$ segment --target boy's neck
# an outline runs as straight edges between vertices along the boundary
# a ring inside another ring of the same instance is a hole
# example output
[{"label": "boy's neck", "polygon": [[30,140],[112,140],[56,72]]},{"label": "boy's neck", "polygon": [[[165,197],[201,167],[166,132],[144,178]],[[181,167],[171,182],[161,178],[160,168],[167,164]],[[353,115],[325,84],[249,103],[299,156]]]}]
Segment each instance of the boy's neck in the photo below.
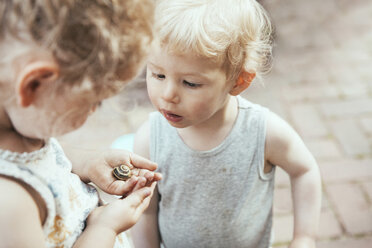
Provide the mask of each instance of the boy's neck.
[{"label": "boy's neck", "polygon": [[229,98],[226,103],[225,107],[219,110],[215,115],[208,123],[207,125],[191,126],[186,128],[178,129],[178,132],[185,144],[186,144],[192,149],[201,151],[206,150],[212,149],[217,146],[224,141],[231,131],[234,125],[236,119],[238,115],[238,103],[236,97],[229,96]]}]

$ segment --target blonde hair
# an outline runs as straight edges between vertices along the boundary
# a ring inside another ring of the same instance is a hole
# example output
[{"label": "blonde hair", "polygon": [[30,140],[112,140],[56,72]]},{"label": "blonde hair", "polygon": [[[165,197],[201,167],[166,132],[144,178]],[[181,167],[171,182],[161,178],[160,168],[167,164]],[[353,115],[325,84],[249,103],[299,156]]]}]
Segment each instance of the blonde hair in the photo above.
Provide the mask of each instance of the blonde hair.
[{"label": "blonde hair", "polygon": [[270,67],[272,55],[272,27],[268,15],[261,5],[254,0],[173,0],[169,1],[165,0],[158,0],[155,15],[155,36],[170,52],[179,53],[186,53],[191,52],[203,57],[210,58],[221,64],[225,68],[228,80],[235,81],[242,70],[258,74],[268,71]]},{"label": "blonde hair", "polygon": [[141,66],[152,38],[153,5],[152,0],[8,0],[0,2],[0,43],[9,35],[21,39],[25,32],[37,44],[50,50],[61,67],[62,85],[82,83],[87,78],[93,83],[93,88],[97,91],[108,91],[115,92],[123,85],[121,81],[126,81],[135,76],[139,67]]}]

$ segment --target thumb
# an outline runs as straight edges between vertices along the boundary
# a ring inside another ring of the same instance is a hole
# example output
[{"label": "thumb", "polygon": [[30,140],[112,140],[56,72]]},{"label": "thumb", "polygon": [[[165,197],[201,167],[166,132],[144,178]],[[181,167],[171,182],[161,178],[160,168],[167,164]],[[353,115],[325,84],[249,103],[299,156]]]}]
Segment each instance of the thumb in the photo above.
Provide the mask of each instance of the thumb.
[{"label": "thumb", "polygon": [[143,169],[147,169],[151,171],[152,171],[158,168],[156,163],[149,160],[143,157],[133,153],[131,153],[130,156],[130,163],[135,167]]},{"label": "thumb", "polygon": [[149,207],[156,184],[156,182],[153,182],[149,189],[151,193],[149,196],[145,197],[141,203],[142,204],[137,205],[134,213],[134,217],[138,219],[145,210]]}]

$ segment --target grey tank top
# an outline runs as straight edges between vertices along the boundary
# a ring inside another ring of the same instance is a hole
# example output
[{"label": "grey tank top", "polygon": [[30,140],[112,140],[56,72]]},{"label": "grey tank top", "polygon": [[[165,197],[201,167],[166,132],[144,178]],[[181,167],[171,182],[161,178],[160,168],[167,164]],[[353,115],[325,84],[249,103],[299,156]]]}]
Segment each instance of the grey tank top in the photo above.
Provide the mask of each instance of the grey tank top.
[{"label": "grey tank top", "polygon": [[266,248],[270,246],[270,241],[272,222],[272,211],[275,167],[270,173],[264,173],[264,153],[267,115],[268,109],[238,97],[238,116],[232,129],[223,142],[213,149],[206,151],[194,151],[183,142],[175,128],[170,125],[160,113],[156,112],[150,114],[150,158],[159,164],[158,171],[163,174],[163,178],[158,184],[159,198],[158,223],[163,247],[170,248],[216,247],[227,248]]}]

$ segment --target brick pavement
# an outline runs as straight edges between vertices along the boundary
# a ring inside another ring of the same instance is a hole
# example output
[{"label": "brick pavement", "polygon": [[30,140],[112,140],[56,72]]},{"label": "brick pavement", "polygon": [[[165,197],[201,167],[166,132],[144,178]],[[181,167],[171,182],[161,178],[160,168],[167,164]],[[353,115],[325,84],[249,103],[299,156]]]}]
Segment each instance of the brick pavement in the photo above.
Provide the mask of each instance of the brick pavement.
[{"label": "brick pavement", "polygon": [[[303,138],[305,142],[316,157],[322,173],[323,189],[323,197],[318,247],[323,248],[344,247],[363,248],[372,247],[372,68],[372,2],[368,0],[314,0],[310,1],[300,0],[266,0],[262,3],[269,11],[276,26],[276,36],[275,58],[272,72],[263,78],[263,83],[256,83],[242,95],[246,98],[268,107],[291,123]],[[146,117],[147,113],[152,110],[142,83],[129,85],[127,91],[107,102],[103,106],[86,124],[82,129],[65,137],[66,140],[76,142],[88,148],[107,148],[114,139],[120,135],[133,132]],[[288,176],[278,169],[276,180],[274,211],[275,247],[286,247],[292,237],[292,223],[293,219]],[[85,142],[81,143],[83,134]]]}]

